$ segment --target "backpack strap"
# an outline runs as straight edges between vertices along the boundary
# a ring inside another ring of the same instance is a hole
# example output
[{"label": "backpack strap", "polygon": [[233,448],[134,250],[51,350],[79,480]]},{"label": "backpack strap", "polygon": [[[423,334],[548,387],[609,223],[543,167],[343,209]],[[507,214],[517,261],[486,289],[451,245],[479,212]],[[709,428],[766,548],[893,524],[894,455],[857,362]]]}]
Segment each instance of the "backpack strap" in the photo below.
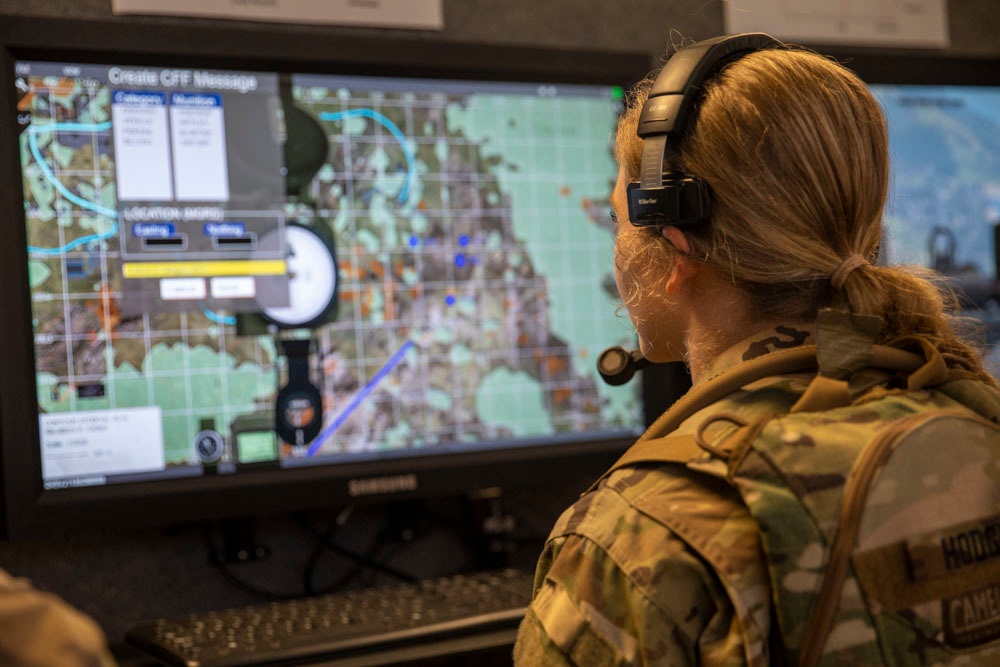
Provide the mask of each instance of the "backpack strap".
[{"label": "backpack strap", "polygon": [[674,431],[682,422],[695,413],[740,389],[751,382],[772,376],[812,370],[817,368],[817,350],[815,345],[804,345],[798,347],[774,351],[739,365],[703,383],[696,385],[659,417],[640,438],[637,443],[662,437]]},{"label": "backpack strap", "polygon": [[1000,391],[983,383],[979,380],[960,371],[953,371],[950,375],[948,381],[935,388],[942,393],[975,412],[985,419],[996,424],[1000,424]]},{"label": "backpack strap", "polygon": [[[638,441],[662,437],[672,432],[688,417],[752,382],[766,377],[818,369],[815,385],[810,387],[792,411],[797,412],[829,409],[850,404],[851,398],[847,383],[850,377],[864,368],[874,368],[903,373],[907,376],[907,390],[915,390],[944,383],[950,378],[948,366],[939,351],[927,340],[916,336],[900,338],[892,347],[872,344],[881,326],[881,320],[877,317],[857,315],[833,309],[822,309],[817,320],[817,344],[774,351],[743,363],[693,388],[658,418]],[[906,351],[902,346],[912,346],[918,353]]]},{"label": "backpack strap", "polygon": [[[817,349],[816,345],[803,345],[799,347],[775,351],[741,364],[701,384],[696,385],[659,417],[640,438],[637,443],[662,437],[672,432],[687,418],[750,383],[771,376],[814,370],[818,368]],[[918,381],[908,382],[908,389],[917,389],[929,386],[928,382],[942,382],[948,378],[948,371],[941,356],[931,344],[923,341],[928,346],[922,349],[924,356],[893,347],[874,345],[870,347],[869,366],[893,372],[901,372],[911,377],[916,374]],[[927,367],[926,371],[915,373]]]},{"label": "backpack strap", "polygon": [[[687,463],[708,450],[698,443],[697,435],[672,433],[682,422],[700,410],[724,398],[752,382],[773,376],[817,369],[817,348],[813,344],[798,347],[772,352],[740,365],[695,387],[676,402],[589,488],[588,493],[616,470],[641,463]],[[827,409],[850,403],[846,381],[834,380],[817,375],[807,391],[793,407],[793,411]],[[896,348],[877,345],[871,347],[870,362],[873,367],[911,374],[938,361]],[[938,373],[925,372],[921,376],[936,378]],[[1000,410],[1000,398],[996,404]]]},{"label": "backpack strap", "polygon": [[[896,342],[905,344],[910,343],[919,349],[924,362],[916,367],[912,366],[914,360],[895,353],[912,354],[893,347],[872,345],[865,356],[857,355],[858,360],[864,359],[866,366],[853,369],[851,376],[865,367],[906,373],[906,390],[913,391],[930,387],[940,388],[943,384],[957,377],[948,367],[942,354],[926,339],[918,337],[909,337]],[[823,411],[850,405],[854,398],[847,379],[831,377],[824,370],[822,347],[819,346],[819,372],[805,392],[790,410],[791,413]],[[996,408],[1000,411],[1000,397]]]}]

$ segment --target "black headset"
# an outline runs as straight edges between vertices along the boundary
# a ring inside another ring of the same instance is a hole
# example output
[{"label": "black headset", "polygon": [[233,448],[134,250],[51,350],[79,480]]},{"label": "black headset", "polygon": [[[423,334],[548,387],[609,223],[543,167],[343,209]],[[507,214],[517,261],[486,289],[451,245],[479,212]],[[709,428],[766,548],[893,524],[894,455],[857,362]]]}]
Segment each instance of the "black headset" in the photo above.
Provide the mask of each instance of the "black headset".
[{"label": "black headset", "polygon": [[752,52],[783,46],[780,42],[765,33],[748,33],[732,36],[724,36],[702,41],[678,50],[667,62],[657,77],[641,111],[636,134],[643,139],[640,179],[627,184],[629,222],[636,226],[664,226],[691,227],[707,221],[711,211],[711,191],[709,185],[698,177],[680,172],[664,172],[664,160],[668,135],[674,142],[687,132],[696,115],[704,84],[714,76],[726,65]]}]

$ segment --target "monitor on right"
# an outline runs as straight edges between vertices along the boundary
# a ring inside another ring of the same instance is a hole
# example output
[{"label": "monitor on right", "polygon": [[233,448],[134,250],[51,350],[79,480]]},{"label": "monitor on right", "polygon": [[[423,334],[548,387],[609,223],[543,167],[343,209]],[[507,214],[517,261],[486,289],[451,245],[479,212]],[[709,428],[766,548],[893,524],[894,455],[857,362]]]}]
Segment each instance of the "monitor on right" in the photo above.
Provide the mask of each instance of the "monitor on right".
[{"label": "monitor on right", "polygon": [[891,165],[890,189],[884,221],[885,229],[881,253],[883,263],[919,265],[932,268],[945,276],[963,297],[963,314],[983,320],[988,344],[988,368],[997,375],[1000,366],[1000,282],[998,278],[998,226],[1000,222],[1000,85],[921,85],[871,84],[871,89],[882,106],[888,122]]}]

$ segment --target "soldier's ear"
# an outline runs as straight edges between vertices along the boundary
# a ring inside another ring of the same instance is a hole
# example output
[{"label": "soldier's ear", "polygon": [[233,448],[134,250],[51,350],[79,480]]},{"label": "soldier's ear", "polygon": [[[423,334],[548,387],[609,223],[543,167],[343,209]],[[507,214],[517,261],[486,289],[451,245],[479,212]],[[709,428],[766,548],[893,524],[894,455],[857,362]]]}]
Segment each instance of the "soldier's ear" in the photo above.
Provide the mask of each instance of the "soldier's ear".
[{"label": "soldier's ear", "polygon": [[675,296],[697,272],[697,263],[690,258],[691,246],[685,234],[678,227],[668,226],[661,229],[661,233],[678,251],[674,257],[674,265],[665,285],[666,292],[670,296]]}]

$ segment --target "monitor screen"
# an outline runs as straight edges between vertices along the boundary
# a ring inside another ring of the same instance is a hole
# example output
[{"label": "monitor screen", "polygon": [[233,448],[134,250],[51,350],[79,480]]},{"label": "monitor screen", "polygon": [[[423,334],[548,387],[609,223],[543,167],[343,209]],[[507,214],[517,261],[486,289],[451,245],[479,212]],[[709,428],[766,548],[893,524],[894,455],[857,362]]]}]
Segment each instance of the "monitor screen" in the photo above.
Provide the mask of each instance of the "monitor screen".
[{"label": "monitor screen", "polygon": [[1000,353],[994,343],[1000,333],[1000,292],[997,281],[997,227],[1000,222],[1000,86],[872,84],[872,90],[882,106],[888,120],[892,174],[891,189],[886,211],[882,255],[887,263],[920,265],[943,273],[964,296],[964,314],[981,319],[987,326],[989,368],[994,373],[1000,372]]},{"label": "monitor screen", "polygon": [[[455,490],[480,482],[466,465],[516,469],[519,461],[583,451],[617,452],[645,426],[639,387],[602,384],[595,368],[596,355],[611,344],[634,345],[634,331],[614,313],[618,302],[612,272],[613,229],[606,202],[617,173],[609,143],[628,79],[585,82],[553,75],[510,80],[465,77],[389,76],[323,70],[314,63],[303,73],[192,62],[43,58],[11,57],[16,138],[22,216],[8,237],[25,257],[24,285],[31,315],[8,325],[30,329],[32,396],[26,402],[34,440],[16,446],[37,462],[37,479],[26,481],[42,517],[51,505],[53,527],[73,516],[130,514],[130,524],[246,512],[236,494],[314,484],[324,498],[291,492],[271,505],[282,510],[343,496],[417,491],[417,471],[435,471]],[[27,500],[8,497],[8,520]],[[127,497],[135,507],[112,509]]]}]

